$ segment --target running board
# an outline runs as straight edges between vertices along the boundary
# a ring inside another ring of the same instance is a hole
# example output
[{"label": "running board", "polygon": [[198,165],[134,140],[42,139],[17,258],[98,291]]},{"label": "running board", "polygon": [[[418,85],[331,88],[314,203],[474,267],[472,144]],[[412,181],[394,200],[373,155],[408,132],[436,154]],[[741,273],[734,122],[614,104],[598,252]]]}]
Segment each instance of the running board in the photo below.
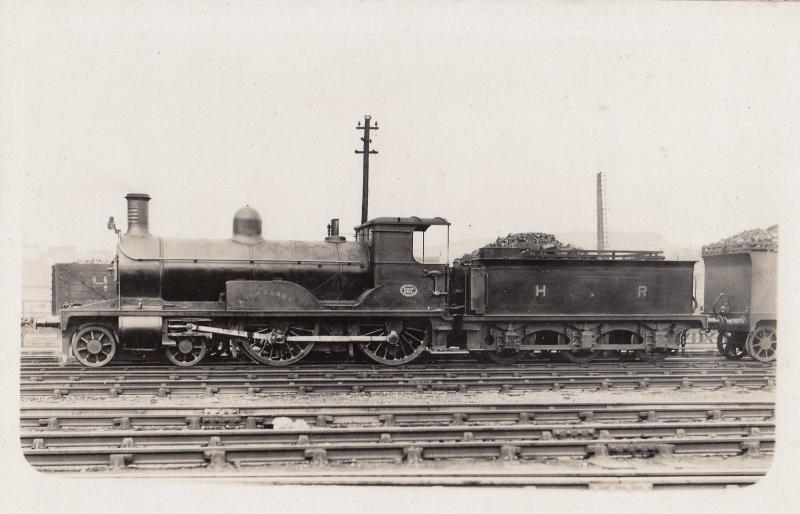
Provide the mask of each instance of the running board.
[{"label": "running board", "polygon": [[[388,341],[388,336],[366,336],[344,335],[323,335],[319,336],[286,336],[284,340],[290,342],[332,342],[336,343],[355,342],[379,342]],[[194,331],[204,333],[208,333],[238,337],[249,339],[269,340],[271,336],[267,333],[252,332],[211,327],[191,324],[187,324],[186,328],[188,332]]]}]

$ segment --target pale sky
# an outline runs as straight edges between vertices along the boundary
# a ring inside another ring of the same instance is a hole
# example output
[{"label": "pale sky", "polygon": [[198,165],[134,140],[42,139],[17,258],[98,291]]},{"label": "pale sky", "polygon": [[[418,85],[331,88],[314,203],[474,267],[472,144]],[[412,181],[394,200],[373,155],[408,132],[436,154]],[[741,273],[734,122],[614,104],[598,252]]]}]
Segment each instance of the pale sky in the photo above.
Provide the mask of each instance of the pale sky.
[{"label": "pale sky", "polygon": [[268,239],[319,239],[329,218],[340,217],[343,232],[350,233],[360,216],[361,170],[356,123],[368,112],[381,126],[373,138],[370,216],[444,216],[453,223],[453,239],[489,238],[514,231],[560,232],[595,229],[595,172],[608,174],[609,230],[658,232],[675,242],[698,246],[742,230],[782,222],[786,207],[777,199],[797,157],[796,85],[790,78],[798,63],[797,10],[750,4],[441,2],[432,4],[338,2],[335,9],[311,3],[286,4],[187,2],[97,2],[73,3],[71,10],[53,9],[48,2],[22,11],[9,39],[6,83],[11,115],[10,164],[24,173],[22,205],[25,244],[112,248],[114,239],[104,226],[109,215],[125,226],[125,192],[151,194],[151,231],[169,237],[229,237],[233,212],[246,202],[260,211]]}]

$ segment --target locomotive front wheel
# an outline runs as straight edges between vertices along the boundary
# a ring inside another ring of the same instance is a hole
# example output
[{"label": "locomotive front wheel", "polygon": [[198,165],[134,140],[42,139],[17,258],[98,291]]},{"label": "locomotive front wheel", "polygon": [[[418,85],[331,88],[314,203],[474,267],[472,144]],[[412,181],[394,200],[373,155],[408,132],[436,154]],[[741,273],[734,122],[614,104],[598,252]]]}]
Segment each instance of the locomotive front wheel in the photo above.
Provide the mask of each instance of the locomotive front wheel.
[{"label": "locomotive front wheel", "polygon": [[386,336],[387,340],[359,344],[361,351],[372,360],[381,364],[395,366],[409,363],[418,358],[426,349],[430,340],[430,329],[427,322],[422,322],[390,320],[383,323],[365,323],[360,325],[360,334],[370,336]]},{"label": "locomotive front wheel", "polygon": [[747,354],[746,343],[745,337],[739,334],[735,334],[720,332],[717,338],[717,348],[720,354],[721,354],[728,359],[735,360],[739,360]]},{"label": "locomotive front wheel", "polygon": [[563,350],[559,352],[559,356],[569,362],[574,363],[582,364],[587,363],[593,360],[597,357],[598,353],[597,351],[589,350]]},{"label": "locomotive front wheel", "polygon": [[258,330],[257,332],[266,335],[267,339],[250,339],[241,343],[240,346],[246,355],[257,362],[273,366],[286,366],[296,363],[308,355],[313,350],[314,342],[299,342],[286,340],[286,336],[313,336],[318,334],[318,325],[314,323],[306,323],[298,321],[290,322],[271,322],[269,327]]},{"label": "locomotive front wheel", "polygon": [[105,365],[113,359],[116,351],[116,338],[111,330],[104,326],[98,325],[88,325],[78,329],[73,340],[72,349],[74,355],[79,362],[85,366],[90,367],[100,367]]},{"label": "locomotive front wheel", "polygon": [[747,353],[754,359],[761,362],[771,362],[776,359],[777,341],[777,334],[775,328],[770,326],[762,326],[750,333],[746,343]]},{"label": "locomotive front wheel", "polygon": [[207,351],[207,346],[205,338],[184,338],[177,341],[176,346],[165,346],[165,354],[169,361],[178,366],[185,367],[193,366],[200,362],[206,355]]}]

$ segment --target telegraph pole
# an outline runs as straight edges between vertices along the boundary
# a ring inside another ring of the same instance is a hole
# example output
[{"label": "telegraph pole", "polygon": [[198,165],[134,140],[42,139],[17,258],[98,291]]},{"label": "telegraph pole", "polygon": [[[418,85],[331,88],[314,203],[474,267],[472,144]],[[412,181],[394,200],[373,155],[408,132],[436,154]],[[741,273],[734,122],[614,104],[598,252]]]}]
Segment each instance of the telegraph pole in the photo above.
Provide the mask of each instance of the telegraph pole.
[{"label": "telegraph pole", "polygon": [[370,136],[370,130],[378,130],[377,121],[375,125],[371,125],[371,115],[365,115],[363,127],[360,121],[356,129],[365,133],[361,139],[363,142],[363,150],[355,150],[355,154],[363,154],[363,176],[362,201],[361,224],[365,223],[368,218],[368,204],[369,182],[369,155],[379,153],[375,150],[371,150],[370,145],[371,141]]}]

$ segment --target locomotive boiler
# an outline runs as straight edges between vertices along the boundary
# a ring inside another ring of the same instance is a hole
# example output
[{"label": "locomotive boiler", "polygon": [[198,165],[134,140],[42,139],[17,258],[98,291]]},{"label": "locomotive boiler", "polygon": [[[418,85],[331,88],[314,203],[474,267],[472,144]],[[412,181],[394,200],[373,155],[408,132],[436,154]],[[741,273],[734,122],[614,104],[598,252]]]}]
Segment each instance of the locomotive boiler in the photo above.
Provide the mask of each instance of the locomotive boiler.
[{"label": "locomotive boiler", "polygon": [[299,284],[319,300],[355,300],[371,283],[368,245],[358,242],[348,242],[338,235],[327,237],[325,241],[317,242],[267,240],[262,235],[262,220],[257,211],[249,206],[241,207],[234,216],[232,238],[218,240],[161,238],[150,234],[148,224],[148,195],[140,194],[127,194],[129,228],[125,234],[120,236],[115,264],[122,298],[160,298],[166,301],[218,301],[226,295],[226,282],[240,280],[267,281],[281,280]]}]

